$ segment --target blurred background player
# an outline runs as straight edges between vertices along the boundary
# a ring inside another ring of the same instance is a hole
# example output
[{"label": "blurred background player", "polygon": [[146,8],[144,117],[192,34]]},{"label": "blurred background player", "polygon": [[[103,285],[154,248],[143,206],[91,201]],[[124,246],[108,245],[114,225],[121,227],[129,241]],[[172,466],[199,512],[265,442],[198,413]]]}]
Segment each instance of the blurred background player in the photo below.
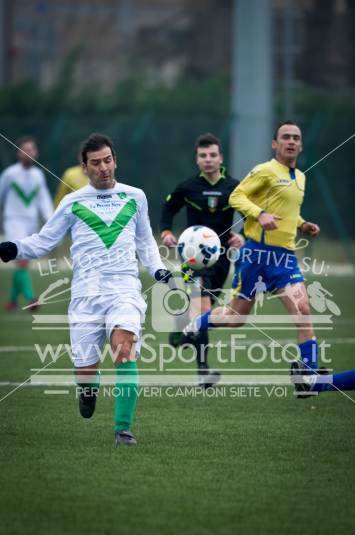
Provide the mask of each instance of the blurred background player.
[{"label": "blurred background player", "polygon": [[[30,136],[24,136],[17,140],[16,144],[18,148],[17,155],[18,163],[11,165],[3,171],[0,180],[0,204],[3,214],[3,227],[6,240],[11,241],[24,238],[38,231],[41,224],[49,219],[53,212],[53,204],[46,183],[44,174],[40,168],[34,164],[38,156],[38,149],[35,139]],[[35,303],[35,299],[27,260],[18,260],[13,274],[9,300],[5,305],[5,310],[10,311],[17,309],[19,295],[23,295],[28,303]],[[38,306],[34,304],[32,309]]]},{"label": "blurred background player", "polygon": [[244,214],[246,219],[244,228],[247,240],[236,263],[234,280],[235,296],[227,307],[219,307],[196,318],[186,328],[186,338],[192,337],[187,333],[195,331],[203,332],[210,326],[221,326],[239,327],[244,324],[255,303],[253,292],[256,283],[262,280],[268,292],[273,292],[279,297],[289,313],[294,317],[298,333],[298,340],[302,364],[309,373],[316,373],[318,366],[318,346],[310,316],[309,299],[295,253],[297,231],[310,236],[317,236],[320,231],[318,225],[304,220],[299,213],[304,197],[306,176],[296,168],[297,159],[302,150],[302,136],[300,128],[290,120],[277,127],[271,144],[276,158],[256,166],[233,192],[229,201],[232,207]]},{"label": "blurred background player", "polygon": [[56,194],[54,198],[54,204],[55,208],[57,207],[64,196],[85,186],[88,184],[88,178],[85,174],[80,163],[67,169],[64,173],[59,184]]},{"label": "blurred background player", "polygon": [[[194,282],[188,287],[191,292],[191,311],[207,311],[218,296],[229,273],[230,263],[226,253],[229,247],[239,248],[243,243],[243,236],[228,230],[232,227],[234,211],[228,204],[228,200],[231,193],[240,182],[231,177],[223,166],[223,155],[221,141],[210,132],[199,136],[196,141],[195,146],[196,162],[199,169],[198,173],[179,184],[172,193],[168,195],[163,206],[160,223],[162,243],[169,248],[177,246],[177,239],[172,230],[174,217],[182,208],[186,207],[187,227],[194,225],[204,225],[215,231],[220,237],[224,252],[214,266],[185,277],[186,282]],[[210,386],[219,381],[219,373],[209,370],[207,359],[208,332],[204,331],[192,342],[195,347],[200,384],[206,387]],[[181,339],[181,332],[170,333],[169,342],[176,347]],[[177,326],[177,331],[181,331],[190,319],[185,317],[181,317]]]}]

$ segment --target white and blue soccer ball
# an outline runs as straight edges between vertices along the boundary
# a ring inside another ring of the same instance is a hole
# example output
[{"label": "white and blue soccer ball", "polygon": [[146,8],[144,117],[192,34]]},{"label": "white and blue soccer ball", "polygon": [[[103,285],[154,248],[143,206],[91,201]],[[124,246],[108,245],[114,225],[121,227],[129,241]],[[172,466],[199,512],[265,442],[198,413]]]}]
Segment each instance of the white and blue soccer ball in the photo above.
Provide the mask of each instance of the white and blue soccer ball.
[{"label": "white and blue soccer ball", "polygon": [[199,270],[213,266],[217,261],[220,255],[221,247],[221,243],[217,234],[211,229],[205,226],[199,226],[190,226],[180,235],[177,246],[182,263],[195,270]]}]

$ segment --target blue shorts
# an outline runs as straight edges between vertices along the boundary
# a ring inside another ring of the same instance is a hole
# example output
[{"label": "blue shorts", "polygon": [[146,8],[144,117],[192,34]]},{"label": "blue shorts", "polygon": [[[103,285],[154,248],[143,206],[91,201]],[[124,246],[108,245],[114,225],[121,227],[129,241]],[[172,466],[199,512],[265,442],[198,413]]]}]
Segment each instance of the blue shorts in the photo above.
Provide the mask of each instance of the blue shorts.
[{"label": "blue shorts", "polygon": [[244,299],[254,299],[256,294],[260,292],[271,292],[277,289],[283,288],[290,284],[305,281],[299,268],[297,258],[294,252],[285,248],[268,245],[248,239],[240,251],[239,257],[235,264],[235,271],[232,286],[235,290],[235,294]]}]

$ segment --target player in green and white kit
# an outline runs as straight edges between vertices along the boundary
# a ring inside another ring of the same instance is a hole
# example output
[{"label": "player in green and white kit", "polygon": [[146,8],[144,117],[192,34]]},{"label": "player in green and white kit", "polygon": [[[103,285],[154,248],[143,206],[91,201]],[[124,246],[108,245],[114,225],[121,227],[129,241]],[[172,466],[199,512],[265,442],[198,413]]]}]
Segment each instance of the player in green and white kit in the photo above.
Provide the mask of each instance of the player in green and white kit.
[{"label": "player in green and white kit", "polygon": [[138,373],[136,359],[140,349],[140,337],[146,306],[142,297],[136,253],[143,265],[158,282],[168,282],[172,275],[163,264],[150,226],[146,196],[142,190],[117,182],[115,178],[116,158],[111,139],[100,134],[92,134],[83,144],[81,153],[84,170],[89,179],[89,185],[64,197],[54,214],[40,232],[24,239],[0,245],[1,258],[6,261],[15,258],[31,259],[47,254],[61,241],[67,231],[71,231],[72,245],[73,276],[70,306],[68,310],[72,351],[77,381],[82,388],[79,401],[80,411],[83,417],[90,418],[94,411],[99,384],[98,367],[100,356],[97,351],[108,337],[114,355],[117,374],[116,391],[120,393],[115,399],[115,444],[137,444],[131,429],[137,399]]},{"label": "player in green and white kit", "polygon": [[[38,231],[42,223],[48,220],[53,212],[53,204],[46,183],[44,174],[38,166],[34,165],[34,160],[38,159],[38,150],[34,138],[26,136],[19,139],[16,144],[18,148],[17,155],[18,163],[12,165],[5,169],[0,178],[0,206],[3,211],[3,223],[5,238],[10,241],[24,238]],[[7,311],[16,310],[18,302],[18,297],[22,294],[29,303],[35,303],[34,295],[27,260],[19,260],[13,274],[12,283],[9,302],[4,306]],[[35,305],[31,309],[35,309]]]}]

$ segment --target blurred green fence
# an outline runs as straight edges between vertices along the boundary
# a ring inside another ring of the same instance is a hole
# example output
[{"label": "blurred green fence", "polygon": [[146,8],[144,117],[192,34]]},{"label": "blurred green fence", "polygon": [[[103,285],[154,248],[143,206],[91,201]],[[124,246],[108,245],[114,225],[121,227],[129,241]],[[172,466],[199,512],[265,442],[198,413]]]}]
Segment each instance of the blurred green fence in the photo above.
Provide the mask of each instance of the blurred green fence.
[{"label": "blurred green fence", "polygon": [[[196,137],[203,132],[210,131],[221,137],[225,148],[226,163],[228,163],[231,117],[227,115],[158,114],[148,113],[131,115],[94,114],[72,115],[66,113],[45,117],[27,117],[22,120],[9,117],[2,117],[1,133],[13,141],[24,133],[34,134],[38,139],[40,150],[40,161],[59,177],[67,167],[76,164],[80,142],[93,131],[105,132],[113,138],[118,152],[119,166],[117,176],[122,181],[144,189],[148,197],[152,226],[157,231],[161,202],[177,183],[195,172],[193,147]],[[355,148],[355,137],[308,172],[306,197],[303,212],[304,217],[320,224],[323,237],[342,241],[346,248],[355,236],[355,228],[353,192],[354,175],[353,156]],[[304,133],[304,152],[299,161],[299,167],[304,171],[354,133],[354,122],[344,114],[319,113],[311,118],[297,118]],[[14,161],[14,151],[10,144],[1,139],[0,148],[0,164],[1,170]],[[47,173],[48,183],[53,194],[57,187],[57,180]],[[178,222],[182,228],[184,219],[180,216]]]}]

